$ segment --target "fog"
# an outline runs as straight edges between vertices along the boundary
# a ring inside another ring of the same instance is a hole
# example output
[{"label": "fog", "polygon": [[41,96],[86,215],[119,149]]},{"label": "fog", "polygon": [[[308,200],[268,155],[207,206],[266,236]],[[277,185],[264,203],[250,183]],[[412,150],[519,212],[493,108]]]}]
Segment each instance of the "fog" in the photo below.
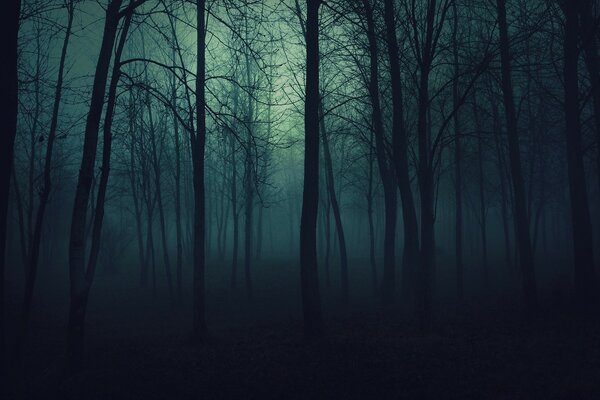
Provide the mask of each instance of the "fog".
[{"label": "fog", "polygon": [[3,259],[2,375],[8,398],[235,398],[593,398],[599,394],[597,253],[600,216],[600,91],[598,5],[594,0],[562,1],[383,0],[297,1],[22,0],[6,2],[7,44],[2,47],[12,70],[3,74],[3,111],[3,197],[6,211]]}]

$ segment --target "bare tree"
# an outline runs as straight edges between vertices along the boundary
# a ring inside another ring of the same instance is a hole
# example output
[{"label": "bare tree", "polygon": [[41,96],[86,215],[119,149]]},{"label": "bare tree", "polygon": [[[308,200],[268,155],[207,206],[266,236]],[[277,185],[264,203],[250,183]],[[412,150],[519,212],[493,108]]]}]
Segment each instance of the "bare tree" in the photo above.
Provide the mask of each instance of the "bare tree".
[{"label": "bare tree", "polygon": [[319,9],[321,4],[321,0],[307,0],[306,37],[306,64],[305,111],[304,115],[305,137],[304,183],[300,232],[300,260],[302,297],[304,321],[304,333],[307,340],[314,340],[322,334],[323,326],[321,311],[317,265],[317,257],[316,226],[318,210],[319,168],[319,24]]}]

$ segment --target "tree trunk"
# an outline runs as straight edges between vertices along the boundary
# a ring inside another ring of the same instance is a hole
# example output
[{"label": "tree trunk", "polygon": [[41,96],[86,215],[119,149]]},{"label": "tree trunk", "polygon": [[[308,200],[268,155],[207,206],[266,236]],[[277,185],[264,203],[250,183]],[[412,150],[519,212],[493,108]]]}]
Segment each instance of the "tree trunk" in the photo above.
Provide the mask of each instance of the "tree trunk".
[{"label": "tree trunk", "polygon": [[332,161],[327,133],[325,126],[322,99],[320,105],[320,125],[322,138],[324,159],[325,163],[325,174],[329,200],[334,216],[339,246],[341,277],[341,287],[342,301],[343,305],[347,305],[349,300],[348,265],[346,246],[346,242],[341,217],[337,196],[335,190],[335,186]]},{"label": "tree trunk", "polygon": [[[177,301],[180,306],[183,302],[182,275],[183,254],[182,235],[181,212],[181,148],[179,133],[179,124],[177,119],[174,114],[173,119],[174,134],[175,150],[175,173],[174,177],[175,183],[175,205],[176,239],[176,281]],[[175,107],[177,99],[176,94],[176,86],[175,77],[173,77],[172,88],[172,102]],[[175,60],[175,55],[173,55],[173,60]]]},{"label": "tree trunk", "polygon": [[483,144],[483,135],[477,107],[477,101],[474,94],[473,105],[473,112],[477,134],[478,164],[479,196],[479,219],[481,239],[482,249],[482,267],[484,278],[484,283],[487,288],[489,285],[489,273],[487,239],[487,209],[485,193],[484,153]]},{"label": "tree trunk", "polygon": [[[231,284],[230,282],[231,289],[236,289],[237,283],[238,244],[239,236],[239,216],[237,200],[237,169],[235,153],[236,153],[235,142],[235,138],[232,133],[230,137],[231,165],[232,170],[231,183],[231,202],[233,222],[232,259],[231,268]],[[235,104],[234,102],[234,116],[235,114]]]},{"label": "tree trunk", "polygon": [[306,37],[306,61],[305,112],[304,116],[305,136],[304,183],[302,209],[300,228],[300,254],[301,286],[304,322],[304,334],[306,339],[311,341],[321,336],[323,329],[317,265],[317,248],[316,227],[318,210],[319,180],[319,66],[319,14],[320,0],[306,0],[307,6]]},{"label": "tree trunk", "polygon": [[148,118],[151,142],[152,160],[152,164],[154,175],[154,181],[156,198],[159,217],[159,224],[161,236],[163,259],[167,280],[170,302],[172,306],[175,304],[175,299],[173,289],[170,261],[168,251],[168,244],[166,232],[166,227],[163,202],[162,200],[161,179],[161,169],[156,140],[157,129],[154,124],[153,111],[149,91],[146,94],[146,104],[148,111]]},{"label": "tree trunk", "polygon": [[573,241],[575,292],[582,307],[589,307],[596,294],[596,276],[594,268],[592,229],[586,183],[582,144],[582,138],[579,115],[578,59],[579,51],[578,42],[579,25],[576,5],[582,0],[578,0],[571,3],[565,3],[562,7],[565,16],[564,59],[564,75],[566,134],[567,160]]},{"label": "tree trunk", "polygon": [[500,183],[501,199],[501,214],[504,242],[504,248],[507,267],[512,271],[512,265],[511,248],[509,223],[508,206],[509,200],[506,187],[506,172],[504,157],[501,140],[501,133],[500,120],[497,106],[495,102],[492,102],[491,106],[493,119],[493,131],[495,142],[496,152],[498,164],[498,171]]},{"label": "tree trunk", "polygon": [[[52,158],[58,123],[58,116],[61,99],[63,82],[64,68],[68,45],[71,33],[74,10],[74,4],[72,0],[67,3],[67,26],[60,57],[58,75],[56,86],[50,127],[47,139],[43,175],[43,184],[33,230],[33,234],[29,253],[23,305],[21,330],[17,339],[16,352],[18,362],[21,359],[23,347],[27,334],[39,259],[40,248],[43,224],[46,208],[51,190],[51,178]],[[33,207],[33,203],[29,206]]]},{"label": "tree trunk", "polygon": [[372,280],[373,294],[376,295],[378,291],[378,287],[377,270],[375,250],[375,236],[373,212],[373,160],[373,134],[371,130],[369,145],[368,162],[368,183],[366,196],[367,204],[367,214],[369,229],[369,253],[371,268],[371,276]]},{"label": "tree trunk", "polygon": [[369,93],[372,104],[372,118],[376,152],[379,170],[384,192],[385,216],[384,257],[382,291],[382,301],[387,304],[392,302],[394,296],[395,286],[395,237],[397,213],[396,188],[393,174],[388,164],[385,145],[385,138],[379,94],[378,57],[377,39],[372,7],[368,0],[363,0],[367,25],[367,34],[369,46],[370,62],[370,70]]},{"label": "tree trunk", "polygon": [[[454,133],[454,153],[455,169],[454,173],[455,183],[455,252],[456,284],[457,296],[460,303],[464,298],[464,286],[463,243],[463,215],[462,208],[463,204],[462,195],[462,163],[459,112],[454,113],[453,121]],[[459,100],[458,90],[460,71],[459,72],[458,45],[457,35],[458,33],[458,17],[456,1],[453,1],[452,6],[454,19],[453,24],[452,40],[454,71],[454,75],[452,89],[453,107],[457,109]]]},{"label": "tree trunk", "polygon": [[593,107],[597,148],[597,156],[596,154],[598,184],[600,188],[600,57],[598,54],[598,43],[596,35],[598,31],[597,23],[594,19],[593,6],[593,0],[580,0],[580,14],[582,30],[581,38],[584,54],[584,58],[590,81],[591,87],[591,93],[593,100]]},{"label": "tree trunk", "polygon": [[205,18],[205,0],[197,0],[197,42],[196,101],[196,125],[197,132],[190,134],[193,163],[194,209],[193,268],[193,328],[192,335],[194,342],[204,341],[206,334],[205,301],[205,181],[204,175],[205,171],[204,159],[205,151],[206,127],[205,82],[205,53],[206,41]]},{"label": "tree trunk", "polygon": [[2,43],[0,47],[4,58],[3,71],[0,75],[0,83],[2,88],[2,107],[0,107],[0,119],[5,123],[5,128],[0,136],[0,379],[5,378],[4,369],[5,353],[4,327],[5,265],[9,196],[10,182],[13,166],[14,143],[16,135],[18,104],[18,39],[20,4],[20,0],[13,0],[4,2],[2,9],[2,24],[4,33]]},{"label": "tree trunk", "polygon": [[79,174],[72,219],[69,252],[69,265],[71,289],[67,342],[67,368],[71,373],[81,370],[83,358],[84,323],[87,303],[97,263],[104,210],[104,204],[110,168],[110,156],[112,136],[111,129],[112,118],[116,101],[116,89],[120,73],[120,55],[125,42],[131,16],[130,12],[124,23],[119,44],[116,52],[108,99],[103,131],[103,144],[101,174],[93,220],[92,240],[89,258],[86,268],[85,255],[85,224],[97,147],[98,134],[110,61],[119,23],[119,10],[122,0],[113,0],[107,8],[103,39],[95,75],[90,108],[86,124],[83,156]]},{"label": "tree trunk", "polygon": [[500,42],[502,86],[504,101],[507,130],[509,156],[514,198],[513,206],[520,266],[522,275],[523,291],[526,309],[530,312],[535,312],[537,308],[537,293],[534,264],[530,238],[526,205],[525,186],[522,170],[519,143],[519,137],[511,76],[510,53],[508,31],[506,15],[505,0],[497,0],[497,9],[500,37]]}]

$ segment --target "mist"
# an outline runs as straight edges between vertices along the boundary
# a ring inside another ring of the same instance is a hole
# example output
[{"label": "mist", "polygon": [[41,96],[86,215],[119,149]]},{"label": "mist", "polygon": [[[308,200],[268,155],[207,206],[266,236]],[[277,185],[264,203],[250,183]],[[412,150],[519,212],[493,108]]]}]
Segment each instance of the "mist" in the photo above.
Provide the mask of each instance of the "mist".
[{"label": "mist", "polygon": [[600,395],[598,258],[600,218],[600,6],[597,1],[451,0],[51,0],[10,0],[2,6],[3,53],[0,161],[0,219],[2,391],[7,398],[596,398]]}]

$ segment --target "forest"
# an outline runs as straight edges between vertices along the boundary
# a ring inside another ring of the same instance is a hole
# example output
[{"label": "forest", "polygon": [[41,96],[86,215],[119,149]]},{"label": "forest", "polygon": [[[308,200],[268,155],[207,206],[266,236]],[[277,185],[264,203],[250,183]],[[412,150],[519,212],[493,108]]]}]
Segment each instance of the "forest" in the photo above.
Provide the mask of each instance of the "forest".
[{"label": "forest", "polygon": [[7,399],[242,399],[600,399],[600,289],[597,278],[600,240],[600,0],[5,0],[0,3],[1,105],[0,118],[0,397]]}]

